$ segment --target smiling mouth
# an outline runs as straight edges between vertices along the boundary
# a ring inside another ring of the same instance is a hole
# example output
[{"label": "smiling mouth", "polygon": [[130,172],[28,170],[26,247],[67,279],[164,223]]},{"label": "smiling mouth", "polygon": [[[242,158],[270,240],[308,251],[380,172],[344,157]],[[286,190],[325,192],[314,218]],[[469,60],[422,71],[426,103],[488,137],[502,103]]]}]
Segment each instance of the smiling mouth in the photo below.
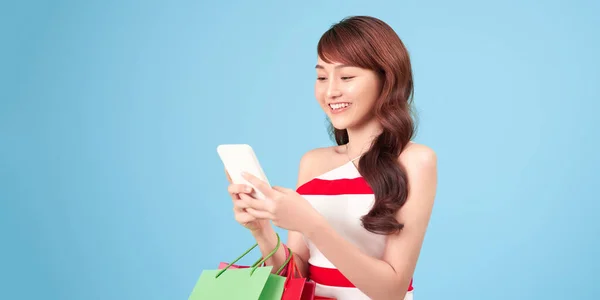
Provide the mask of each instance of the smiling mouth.
[{"label": "smiling mouth", "polygon": [[344,110],[348,108],[351,104],[352,103],[331,103],[328,105],[332,111],[333,112],[339,112]]}]

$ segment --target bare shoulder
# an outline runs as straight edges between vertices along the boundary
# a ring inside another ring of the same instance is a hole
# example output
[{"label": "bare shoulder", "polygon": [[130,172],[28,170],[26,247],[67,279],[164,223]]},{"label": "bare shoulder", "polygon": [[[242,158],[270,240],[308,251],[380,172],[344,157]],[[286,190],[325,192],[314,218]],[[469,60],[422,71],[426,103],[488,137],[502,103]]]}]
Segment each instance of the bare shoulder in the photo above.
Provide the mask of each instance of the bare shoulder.
[{"label": "bare shoulder", "polygon": [[331,158],[336,155],[336,150],[337,146],[332,146],[330,147],[326,147],[316,148],[308,151],[301,157],[299,165],[298,183],[297,185],[299,186],[305,183],[315,177],[327,171],[331,166]]},{"label": "bare shoulder", "polygon": [[399,162],[405,169],[407,174],[409,187],[409,197],[406,207],[403,211],[413,215],[414,217],[423,216],[423,220],[426,220],[425,216],[430,213],[435,197],[437,186],[437,156],[434,150],[427,146],[421,144],[411,143],[403,151],[399,158]]},{"label": "bare shoulder", "polygon": [[399,158],[399,162],[406,168],[407,172],[411,173],[417,170],[413,169],[435,170],[437,167],[437,155],[433,149],[425,145],[416,143],[410,143],[406,147],[401,154]]}]

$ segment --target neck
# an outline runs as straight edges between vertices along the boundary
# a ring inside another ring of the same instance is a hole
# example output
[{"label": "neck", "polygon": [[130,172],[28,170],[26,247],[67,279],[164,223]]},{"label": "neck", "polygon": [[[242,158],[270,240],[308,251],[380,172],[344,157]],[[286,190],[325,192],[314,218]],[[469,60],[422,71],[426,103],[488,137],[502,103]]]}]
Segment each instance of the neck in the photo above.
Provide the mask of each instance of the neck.
[{"label": "neck", "polygon": [[381,126],[377,120],[373,119],[373,120],[359,127],[355,128],[349,128],[347,129],[349,141],[347,145],[347,153],[350,158],[355,158],[363,154],[368,151],[374,139],[380,134],[382,130]]}]

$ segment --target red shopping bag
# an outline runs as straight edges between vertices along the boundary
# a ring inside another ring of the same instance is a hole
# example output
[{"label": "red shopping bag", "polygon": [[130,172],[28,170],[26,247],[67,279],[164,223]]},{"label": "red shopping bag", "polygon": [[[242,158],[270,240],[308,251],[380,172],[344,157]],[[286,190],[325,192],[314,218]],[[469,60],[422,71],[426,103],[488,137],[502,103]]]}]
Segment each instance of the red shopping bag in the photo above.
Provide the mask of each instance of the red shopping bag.
[{"label": "red shopping bag", "polygon": [[304,286],[304,290],[303,291],[301,300],[337,300],[337,298],[319,296],[315,295],[316,287],[316,286],[315,282],[308,280],[307,280]]},{"label": "red shopping bag", "polygon": [[286,269],[287,276],[286,277],[286,281],[284,285],[284,291],[282,296],[282,300],[297,300],[312,299],[310,298],[304,298],[303,293],[305,289],[306,279],[302,277],[295,262],[295,260],[292,254],[291,250],[288,249],[290,259]]},{"label": "red shopping bag", "polygon": [[[283,277],[285,273],[286,278],[284,286],[284,289],[281,300],[336,300],[336,298],[324,297],[315,295],[316,286],[315,283],[302,276],[294,259],[292,252],[288,247],[284,246],[286,251],[286,260],[282,266],[278,270],[275,274]],[[241,269],[254,267],[262,261],[262,257],[250,266],[232,264],[228,269]],[[219,270],[227,267],[230,264],[226,262],[220,262],[218,268]]]},{"label": "red shopping bag", "polygon": [[298,268],[290,249],[286,247],[286,250],[289,251],[289,255],[290,259],[286,268],[286,281],[284,285],[284,291],[282,296],[282,300],[336,300],[336,298],[331,298],[316,296],[315,293],[316,286],[314,282],[308,280],[307,278],[303,277]]}]

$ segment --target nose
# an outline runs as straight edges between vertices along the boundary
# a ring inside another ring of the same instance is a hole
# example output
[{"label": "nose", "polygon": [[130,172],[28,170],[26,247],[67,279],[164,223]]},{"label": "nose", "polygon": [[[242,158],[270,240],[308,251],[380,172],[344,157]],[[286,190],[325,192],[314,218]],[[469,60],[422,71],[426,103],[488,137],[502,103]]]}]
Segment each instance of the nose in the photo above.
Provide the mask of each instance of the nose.
[{"label": "nose", "polygon": [[339,88],[338,82],[335,80],[331,80],[328,82],[327,91],[327,97],[330,98],[336,98],[340,96],[341,96],[341,92]]}]

